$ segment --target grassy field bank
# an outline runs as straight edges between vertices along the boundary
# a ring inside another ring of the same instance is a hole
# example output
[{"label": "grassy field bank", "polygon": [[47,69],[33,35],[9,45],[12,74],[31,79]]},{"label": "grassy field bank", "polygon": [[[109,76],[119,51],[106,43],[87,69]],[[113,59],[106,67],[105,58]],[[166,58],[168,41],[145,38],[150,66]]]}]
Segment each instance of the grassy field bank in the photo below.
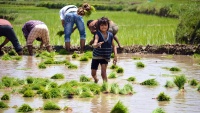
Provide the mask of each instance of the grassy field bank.
[{"label": "grassy field bank", "polygon": [[[138,14],[134,12],[112,11],[98,11],[94,13],[89,17],[84,17],[85,24],[85,26],[87,21],[91,19],[95,19],[99,18],[103,16],[107,17],[115,22],[119,26],[119,30],[118,34],[117,34],[122,45],[135,45],[137,44],[142,45],[153,44],[157,45],[168,44],[173,44],[175,43],[175,39],[174,37],[176,29],[178,23],[178,19],[165,18],[161,17],[148,15]],[[59,9],[49,9],[41,7],[30,6],[26,6],[22,5],[20,7],[13,5],[0,5],[1,8],[16,10],[18,13],[18,17],[12,23],[20,42],[24,47],[25,43],[25,40],[22,33],[21,29],[24,23],[29,20],[40,20],[46,23],[49,29],[50,33],[51,42],[49,42],[53,45],[63,45],[64,43],[64,38],[56,35],[57,32],[63,29],[61,25],[61,22],[59,18]],[[72,35],[71,40],[72,45],[79,45],[79,34],[77,29]],[[87,44],[92,38],[92,36],[86,26],[87,39],[86,42]],[[0,38],[0,42],[2,42],[2,38]],[[40,45],[37,42],[36,45]]]}]

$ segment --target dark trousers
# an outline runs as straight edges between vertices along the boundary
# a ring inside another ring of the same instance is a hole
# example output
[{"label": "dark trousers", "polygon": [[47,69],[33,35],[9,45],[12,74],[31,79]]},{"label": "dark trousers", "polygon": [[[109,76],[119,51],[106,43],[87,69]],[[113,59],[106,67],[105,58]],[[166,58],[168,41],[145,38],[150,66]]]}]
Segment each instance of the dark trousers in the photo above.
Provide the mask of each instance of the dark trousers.
[{"label": "dark trousers", "polygon": [[12,45],[13,45],[16,52],[18,52],[22,50],[22,49],[21,45],[20,45],[16,35],[12,27],[7,25],[0,25],[0,37],[3,36],[5,36],[10,42],[11,40]]}]

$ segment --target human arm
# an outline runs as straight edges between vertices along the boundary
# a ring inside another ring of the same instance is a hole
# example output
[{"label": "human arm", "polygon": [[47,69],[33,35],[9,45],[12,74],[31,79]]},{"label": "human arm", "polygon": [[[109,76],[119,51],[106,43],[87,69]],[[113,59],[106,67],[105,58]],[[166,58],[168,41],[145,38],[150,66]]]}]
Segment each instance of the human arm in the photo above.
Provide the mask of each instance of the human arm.
[{"label": "human arm", "polygon": [[114,41],[112,41],[112,45],[114,54],[113,64],[116,65],[117,61],[117,49],[114,43]]},{"label": "human arm", "polygon": [[3,47],[9,42],[8,38],[5,38],[4,42],[0,45],[0,52],[2,48]]},{"label": "human arm", "polygon": [[102,46],[101,45],[105,42],[98,42],[99,38],[97,34],[95,36],[94,43],[92,44],[93,48],[97,48]]},{"label": "human arm", "polygon": [[121,47],[120,42],[119,41],[116,35],[115,34],[114,39],[117,43],[119,47],[120,49]]}]

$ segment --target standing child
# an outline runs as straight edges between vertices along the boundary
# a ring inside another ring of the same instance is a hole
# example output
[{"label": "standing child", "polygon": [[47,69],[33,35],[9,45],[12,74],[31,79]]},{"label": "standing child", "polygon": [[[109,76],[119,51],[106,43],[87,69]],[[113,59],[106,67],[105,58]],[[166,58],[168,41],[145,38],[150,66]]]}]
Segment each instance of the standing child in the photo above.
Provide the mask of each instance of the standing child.
[{"label": "standing child", "polygon": [[107,71],[106,73],[108,63],[110,60],[111,54],[113,48],[114,55],[113,64],[116,64],[117,60],[117,50],[114,44],[113,39],[114,38],[112,33],[108,31],[109,27],[109,22],[108,18],[103,17],[99,19],[98,22],[97,30],[98,30],[95,35],[95,37],[93,45],[93,56],[91,66],[91,73],[93,78],[94,78],[96,84],[98,81],[98,79],[96,74],[98,67],[99,63],[101,66],[101,74],[103,81],[103,82],[107,82]]}]

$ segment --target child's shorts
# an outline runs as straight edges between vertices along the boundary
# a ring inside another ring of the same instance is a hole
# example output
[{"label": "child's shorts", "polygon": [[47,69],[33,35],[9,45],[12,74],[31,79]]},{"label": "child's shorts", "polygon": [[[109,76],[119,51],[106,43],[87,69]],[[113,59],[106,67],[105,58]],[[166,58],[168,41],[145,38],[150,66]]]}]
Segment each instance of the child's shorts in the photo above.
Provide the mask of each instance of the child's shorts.
[{"label": "child's shorts", "polygon": [[96,69],[98,69],[98,65],[101,64],[101,65],[104,64],[108,64],[108,62],[104,59],[92,59],[91,68],[92,69],[98,70]]}]

